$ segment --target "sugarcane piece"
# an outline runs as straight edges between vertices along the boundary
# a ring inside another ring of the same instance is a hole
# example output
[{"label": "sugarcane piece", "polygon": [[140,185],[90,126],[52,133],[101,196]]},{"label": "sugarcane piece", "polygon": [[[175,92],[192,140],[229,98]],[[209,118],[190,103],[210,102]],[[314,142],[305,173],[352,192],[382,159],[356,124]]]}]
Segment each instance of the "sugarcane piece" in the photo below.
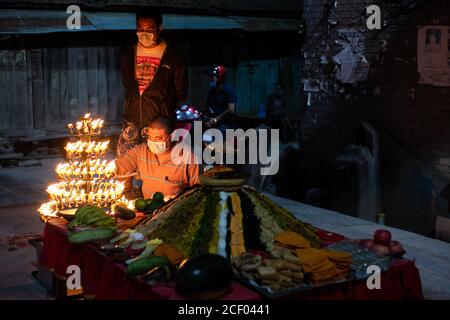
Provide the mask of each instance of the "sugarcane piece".
[{"label": "sugarcane piece", "polygon": [[163,243],[164,242],[160,239],[153,239],[149,241],[148,241],[143,252],[138,256],[132,259],[126,261],[127,264],[129,264],[135,261],[143,258],[152,255],[157,247]]}]

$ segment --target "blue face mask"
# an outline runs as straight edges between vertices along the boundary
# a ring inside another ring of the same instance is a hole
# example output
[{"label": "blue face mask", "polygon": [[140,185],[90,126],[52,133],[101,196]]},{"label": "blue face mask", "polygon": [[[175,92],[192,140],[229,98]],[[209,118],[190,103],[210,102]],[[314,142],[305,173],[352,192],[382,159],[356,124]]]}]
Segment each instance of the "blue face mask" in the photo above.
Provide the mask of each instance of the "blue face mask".
[{"label": "blue face mask", "polygon": [[210,88],[216,88],[217,86],[217,80],[213,79],[215,80],[211,80],[209,84]]}]

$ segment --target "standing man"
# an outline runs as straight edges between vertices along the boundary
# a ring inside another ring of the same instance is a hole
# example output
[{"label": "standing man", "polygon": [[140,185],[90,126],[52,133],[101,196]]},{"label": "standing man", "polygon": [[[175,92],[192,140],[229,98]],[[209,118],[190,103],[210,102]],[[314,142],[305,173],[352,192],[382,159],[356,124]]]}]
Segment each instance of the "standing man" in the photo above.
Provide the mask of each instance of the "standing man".
[{"label": "standing man", "polygon": [[143,10],[136,13],[137,33],[138,42],[127,48],[123,53],[120,66],[125,93],[124,121],[117,148],[117,155],[122,156],[129,150],[143,141],[142,132],[144,125],[149,123],[153,119],[160,115],[175,119],[175,109],[184,103],[187,97],[188,89],[188,79],[185,64],[177,55],[170,51],[166,43],[160,36],[162,29],[162,15],[154,10]]},{"label": "standing man", "polygon": [[237,98],[235,89],[226,82],[226,68],[220,65],[214,66],[210,75],[210,87],[207,98],[207,103],[208,115],[212,118],[207,122],[207,126],[212,126],[216,127],[220,130],[223,131],[228,128],[232,129]]}]

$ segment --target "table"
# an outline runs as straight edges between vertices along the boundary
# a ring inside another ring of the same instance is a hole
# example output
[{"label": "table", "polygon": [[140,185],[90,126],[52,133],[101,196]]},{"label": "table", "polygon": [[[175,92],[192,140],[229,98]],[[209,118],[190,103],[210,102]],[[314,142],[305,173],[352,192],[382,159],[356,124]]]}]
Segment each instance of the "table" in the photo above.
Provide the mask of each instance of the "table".
[{"label": "table", "polygon": [[[126,273],[126,265],[112,261],[112,257],[105,254],[94,245],[88,243],[80,245],[75,245],[68,242],[67,237],[66,221],[62,219],[55,219],[46,223],[43,235],[43,248],[40,256],[39,263],[46,268],[53,269],[56,275],[64,278],[68,265],[78,265],[81,270],[81,280],[84,294],[92,296],[100,300],[120,300],[124,299],[141,300],[179,300],[186,299],[176,293],[173,286],[166,285],[150,286],[140,279],[129,277]],[[381,290],[369,290],[364,280],[343,283],[339,283],[289,296],[284,299],[326,300],[331,299],[423,299],[420,275],[413,261],[407,260],[397,260],[387,272],[383,272],[381,276]],[[232,282],[229,292],[220,299],[229,300],[262,300],[260,294],[236,282]],[[318,235],[327,245],[345,238],[343,236],[324,230],[319,230]]]}]

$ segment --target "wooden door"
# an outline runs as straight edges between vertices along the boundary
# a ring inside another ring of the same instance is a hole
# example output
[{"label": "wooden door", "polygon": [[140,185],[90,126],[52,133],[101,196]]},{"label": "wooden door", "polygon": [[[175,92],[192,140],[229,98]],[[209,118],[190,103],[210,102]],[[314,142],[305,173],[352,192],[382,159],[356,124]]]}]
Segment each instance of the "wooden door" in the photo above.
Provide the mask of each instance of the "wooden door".
[{"label": "wooden door", "polygon": [[258,112],[260,104],[266,106],[268,97],[279,80],[279,59],[269,59],[265,60],[252,60],[240,63],[239,64],[237,70],[237,77],[236,88],[238,89],[237,112],[241,114],[252,114],[256,115]]},{"label": "wooden door", "polygon": [[0,130],[8,131],[9,134],[13,131],[26,131],[33,127],[32,103],[31,76],[30,67],[30,60],[25,49],[15,49],[13,50],[0,50]]}]

